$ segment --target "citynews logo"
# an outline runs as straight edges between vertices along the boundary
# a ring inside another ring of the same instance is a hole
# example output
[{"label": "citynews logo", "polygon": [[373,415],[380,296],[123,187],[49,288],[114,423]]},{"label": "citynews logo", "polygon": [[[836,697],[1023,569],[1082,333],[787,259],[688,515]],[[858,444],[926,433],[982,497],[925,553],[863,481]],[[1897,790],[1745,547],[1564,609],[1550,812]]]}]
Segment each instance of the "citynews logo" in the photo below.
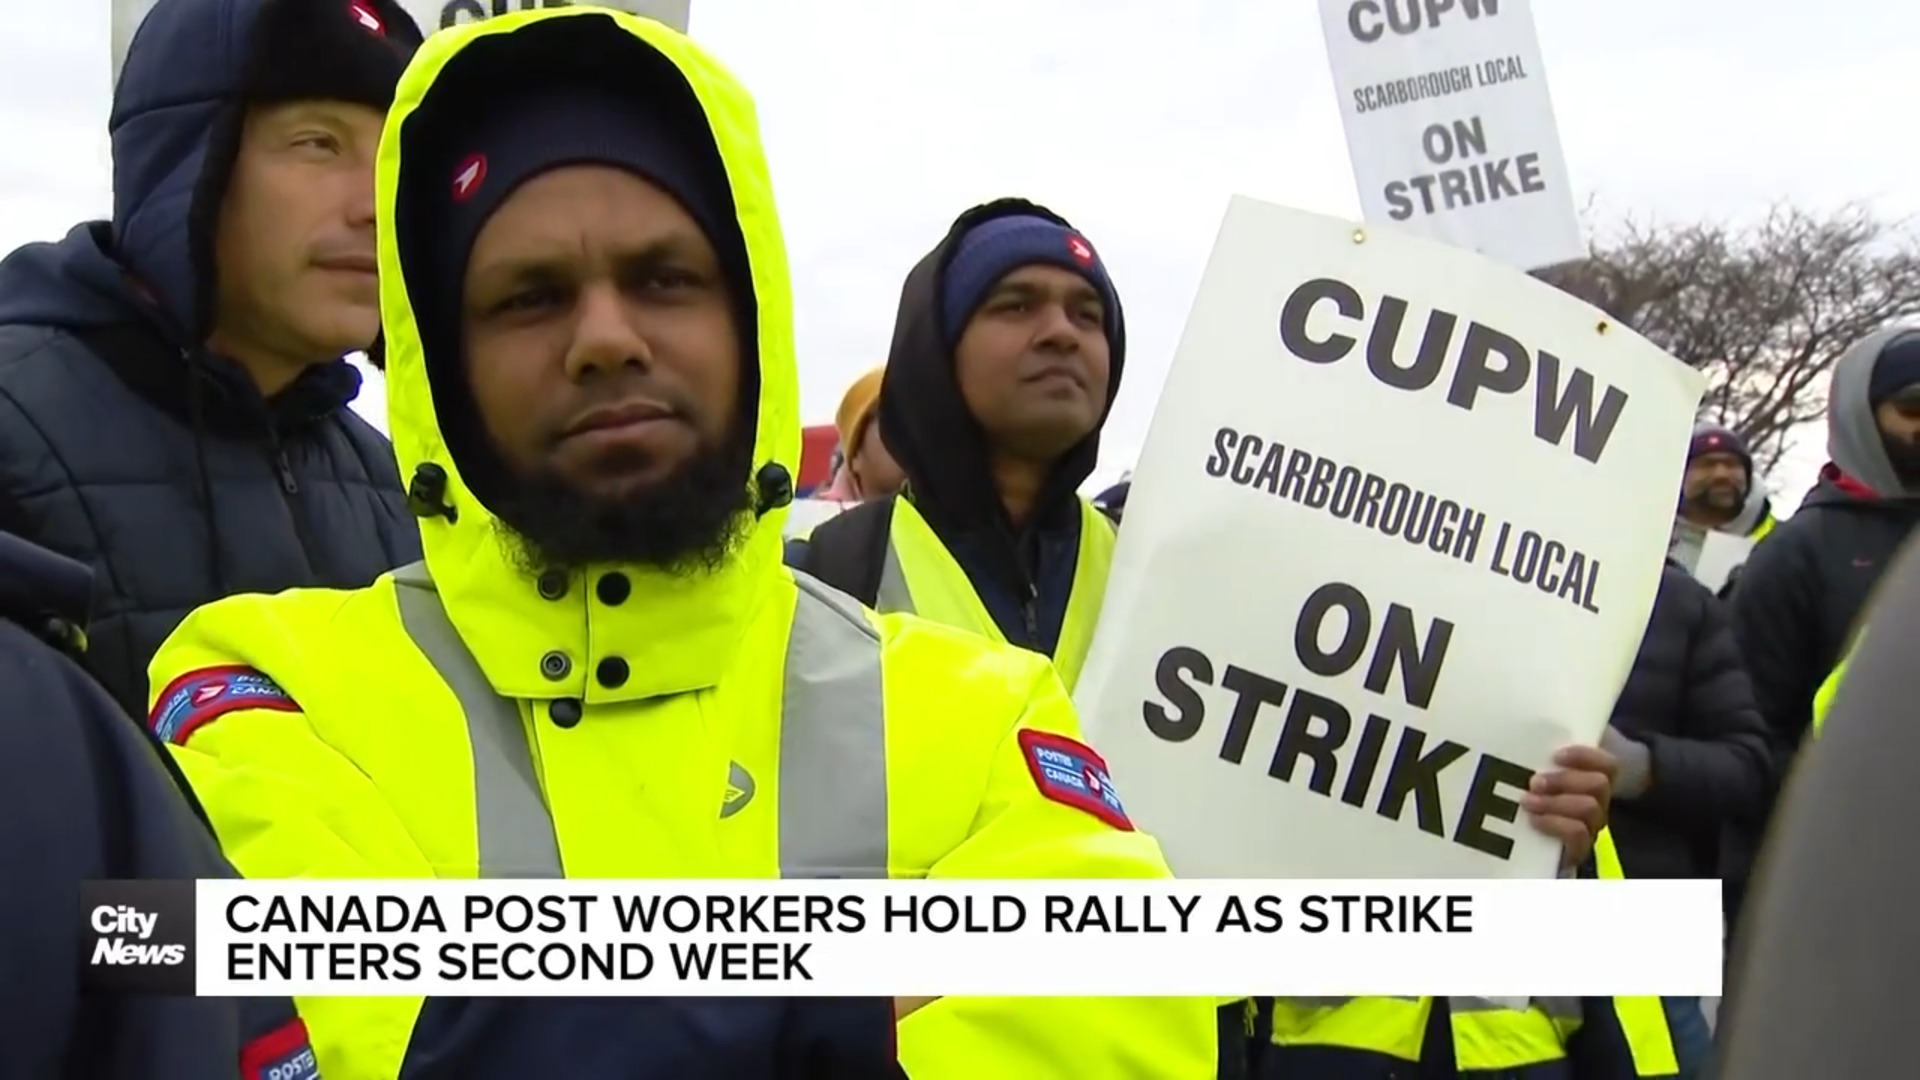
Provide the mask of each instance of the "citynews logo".
[{"label": "citynews logo", "polygon": [[186,946],[180,943],[161,944],[148,942],[159,919],[158,914],[141,912],[131,906],[117,905],[99,905],[91,913],[91,929],[104,936],[96,938],[92,962],[96,964],[182,965],[186,958]]},{"label": "citynews logo", "polygon": [[110,992],[156,994],[192,994],[195,986],[192,966],[194,882],[190,881],[93,881],[84,883],[82,894],[83,945],[86,958],[84,969],[88,988]]}]

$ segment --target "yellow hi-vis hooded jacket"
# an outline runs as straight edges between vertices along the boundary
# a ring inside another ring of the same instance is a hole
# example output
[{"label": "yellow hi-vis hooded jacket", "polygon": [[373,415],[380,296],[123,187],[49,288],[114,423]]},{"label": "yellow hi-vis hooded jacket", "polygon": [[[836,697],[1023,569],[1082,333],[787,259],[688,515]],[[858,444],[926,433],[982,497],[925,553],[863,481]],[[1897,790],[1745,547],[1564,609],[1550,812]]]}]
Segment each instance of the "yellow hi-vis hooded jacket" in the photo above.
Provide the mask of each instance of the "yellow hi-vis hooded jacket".
[{"label": "yellow hi-vis hooded jacket", "polygon": [[[409,288],[410,255],[395,215],[411,184],[447,185],[446,175],[409,176],[402,156],[429,118],[475,106],[454,97],[486,63],[510,65],[508,86],[563,79],[591,53],[618,65],[670,63],[698,100],[729,178],[757,298],[758,406],[754,464],[777,463],[796,474],[801,440],[788,268],[753,106],[745,90],[696,44],[657,23],[599,9],[565,8],[500,17],[436,33],[417,54],[397,92],[377,161],[379,254],[391,432],[404,475],[438,465],[454,515],[422,519],[425,560],[354,591],[303,590],[228,598],[191,614],[152,661],[153,729],[172,745],[232,861],[250,878],[754,878],[832,876],[919,878],[1163,878],[1170,874],[1157,843],[1128,824],[1117,799],[1085,810],[1028,768],[1035,746],[1065,747],[1098,768],[1059,679],[1043,658],[909,616],[878,616],[781,566],[783,508],[763,514],[728,563],[707,575],[674,578],[641,566],[605,566],[563,582],[519,570],[443,440]],[[945,999],[920,1008],[899,1025],[900,1059],[914,1080],[1076,1076],[1199,1079],[1214,1075],[1217,1036],[1208,1002],[1197,999]],[[387,1080],[400,1075],[423,1000],[416,998],[312,998],[299,1001],[327,1080]]]}]

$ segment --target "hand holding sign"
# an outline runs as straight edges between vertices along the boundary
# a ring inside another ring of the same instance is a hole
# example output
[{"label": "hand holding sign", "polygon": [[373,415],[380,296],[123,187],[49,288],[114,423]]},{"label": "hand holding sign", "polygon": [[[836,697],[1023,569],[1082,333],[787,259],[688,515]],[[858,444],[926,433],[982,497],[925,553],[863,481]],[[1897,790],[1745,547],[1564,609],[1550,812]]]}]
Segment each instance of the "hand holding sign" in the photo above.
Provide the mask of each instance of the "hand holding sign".
[{"label": "hand holding sign", "polygon": [[1529,793],[1521,799],[1521,807],[1533,816],[1537,829],[1559,840],[1562,846],[1561,868],[1577,866],[1589,856],[1599,833],[1606,825],[1613,786],[1617,776],[1617,763],[1611,754],[1597,747],[1576,746],[1561,750],[1553,757],[1557,770],[1536,772],[1528,786]]},{"label": "hand holding sign", "polygon": [[1236,198],[1224,223],[1138,466],[1098,633],[1076,694],[1090,735],[1109,761],[1135,820],[1161,840],[1179,874],[1215,877],[1549,877],[1560,854],[1583,857],[1604,820],[1612,763],[1596,750],[1560,751],[1597,742],[1631,664],[1656,591],[1701,376],[1577,300],[1478,255],[1399,233],[1372,234],[1347,223]]}]

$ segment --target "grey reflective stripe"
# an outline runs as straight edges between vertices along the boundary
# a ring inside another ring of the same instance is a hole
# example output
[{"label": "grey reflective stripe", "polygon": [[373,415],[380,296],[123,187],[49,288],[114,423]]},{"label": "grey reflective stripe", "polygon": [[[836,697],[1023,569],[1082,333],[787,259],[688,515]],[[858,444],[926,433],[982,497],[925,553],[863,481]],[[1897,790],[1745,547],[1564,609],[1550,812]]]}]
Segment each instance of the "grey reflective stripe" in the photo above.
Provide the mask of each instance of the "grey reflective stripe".
[{"label": "grey reflective stripe", "polygon": [[526,728],[518,703],[496,694],[449,619],[424,563],[414,563],[393,573],[402,626],[456,697],[464,713],[472,756],[479,869],[481,878],[559,878],[565,876],[551,817],[537,781]]},{"label": "grey reflective stripe", "polygon": [[[802,574],[795,574],[799,592],[786,655],[780,739],[779,814],[780,863],[783,876],[799,878],[885,878],[889,859],[885,721],[880,639],[857,603]],[[482,878],[559,878],[564,871],[551,815],[541,792],[519,703],[495,693],[451,622],[423,563],[394,572],[402,625],[462,705],[473,755],[476,816]]]},{"label": "grey reflective stripe", "polygon": [[[1552,1019],[1578,1021],[1583,1017],[1579,998],[1542,998],[1530,999],[1529,1008],[1538,1008]],[[1449,1009],[1455,1013],[1476,1013],[1496,1011],[1511,1011],[1506,1005],[1479,997],[1448,997]],[[1360,998],[1348,997],[1288,997],[1280,999],[1295,1007],[1307,1009],[1340,1008]],[[1417,997],[1381,995],[1376,999],[1406,1002],[1419,1001]]]},{"label": "grey reflective stripe", "polygon": [[[1536,997],[1529,1000],[1528,1008],[1540,1010],[1552,1019],[1562,1021],[1568,1020],[1579,1021],[1583,1016],[1580,999],[1563,997]],[[1513,1011],[1509,1005],[1479,997],[1449,997],[1450,1009],[1456,1013],[1469,1013],[1503,1011]]]},{"label": "grey reflective stripe", "polygon": [[912,614],[916,613],[911,593],[907,585],[896,549],[890,541],[887,545],[874,609],[882,612]]},{"label": "grey reflective stripe", "polygon": [[887,754],[880,637],[858,604],[803,574],[795,574],[799,589],[786,657],[779,771],[779,835],[781,875],[788,878],[886,878],[889,861]]}]

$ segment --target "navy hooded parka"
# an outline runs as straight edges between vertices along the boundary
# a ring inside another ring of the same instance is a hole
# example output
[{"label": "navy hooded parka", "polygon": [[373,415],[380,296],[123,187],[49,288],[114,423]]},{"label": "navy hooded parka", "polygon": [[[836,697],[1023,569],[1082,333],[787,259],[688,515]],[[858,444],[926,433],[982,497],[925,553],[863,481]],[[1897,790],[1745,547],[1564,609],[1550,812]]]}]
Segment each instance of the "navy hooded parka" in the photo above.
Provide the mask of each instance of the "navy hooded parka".
[{"label": "navy hooded parka", "polygon": [[[250,30],[268,5],[312,0],[162,0],[136,34],[117,90],[111,119],[114,219],[80,224],[59,242],[27,244],[0,262],[0,527],[90,566],[95,576],[89,669],[129,714],[146,715],[146,663],[187,611],[224,595],[302,587],[356,587],[420,554],[388,441],[347,407],[360,388],[360,372],[344,359],[317,364],[270,398],[235,364],[204,349],[211,241],[210,212],[224,187],[237,137]],[[412,32],[402,12],[376,0],[372,5]]]}]

